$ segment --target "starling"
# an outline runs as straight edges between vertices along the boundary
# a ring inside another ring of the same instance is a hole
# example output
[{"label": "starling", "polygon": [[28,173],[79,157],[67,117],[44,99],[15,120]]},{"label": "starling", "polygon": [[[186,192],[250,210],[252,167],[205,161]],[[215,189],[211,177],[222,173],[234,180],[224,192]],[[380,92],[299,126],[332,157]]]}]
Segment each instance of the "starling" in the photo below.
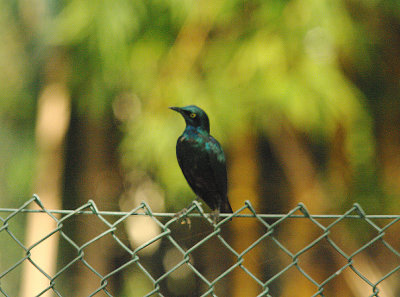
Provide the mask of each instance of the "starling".
[{"label": "starling", "polygon": [[227,175],[225,155],[218,141],[210,135],[209,120],[207,114],[197,106],[192,105],[181,108],[175,106],[169,108],[180,113],[186,121],[186,127],[182,135],[178,138],[176,148],[177,159],[183,173],[188,183],[196,195],[204,200],[209,207],[216,213],[231,213],[233,212],[227,197]]}]

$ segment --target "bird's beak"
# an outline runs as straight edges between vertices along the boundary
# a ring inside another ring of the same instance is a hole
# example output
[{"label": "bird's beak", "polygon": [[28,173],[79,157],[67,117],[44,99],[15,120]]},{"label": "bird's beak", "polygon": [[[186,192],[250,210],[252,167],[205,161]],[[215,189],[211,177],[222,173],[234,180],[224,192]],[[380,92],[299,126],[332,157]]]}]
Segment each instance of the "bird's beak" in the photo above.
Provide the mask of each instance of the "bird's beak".
[{"label": "bird's beak", "polygon": [[169,109],[171,109],[177,112],[181,113],[182,111],[182,109],[178,107],[169,107]]}]

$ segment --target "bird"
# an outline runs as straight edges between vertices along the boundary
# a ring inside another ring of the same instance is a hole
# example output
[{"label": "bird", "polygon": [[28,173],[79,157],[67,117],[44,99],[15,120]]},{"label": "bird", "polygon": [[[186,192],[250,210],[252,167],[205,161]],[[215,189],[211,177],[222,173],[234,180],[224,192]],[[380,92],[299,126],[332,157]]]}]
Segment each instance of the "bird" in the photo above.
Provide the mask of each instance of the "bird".
[{"label": "bird", "polygon": [[210,208],[215,216],[218,217],[220,213],[233,213],[232,209],[227,196],[227,178],[226,159],[222,148],[218,141],[210,135],[210,130],[209,119],[206,113],[200,108],[194,105],[182,107],[168,107],[181,114],[185,120],[186,126],[184,131],[177,141],[176,148],[176,154],[179,165],[187,182],[195,194],[203,200]]}]

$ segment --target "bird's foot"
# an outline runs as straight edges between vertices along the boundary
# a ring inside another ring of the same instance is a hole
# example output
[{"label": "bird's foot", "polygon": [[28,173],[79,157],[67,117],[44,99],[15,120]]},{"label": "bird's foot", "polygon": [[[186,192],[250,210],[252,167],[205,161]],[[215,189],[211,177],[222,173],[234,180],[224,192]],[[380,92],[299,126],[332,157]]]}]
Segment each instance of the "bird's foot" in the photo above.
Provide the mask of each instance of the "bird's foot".
[{"label": "bird's foot", "polygon": [[174,214],[174,217],[182,217],[187,214],[188,210],[187,208],[183,208],[182,210]]},{"label": "bird's foot", "polygon": [[219,209],[215,209],[217,210],[213,210],[210,214],[210,219],[212,219],[214,225],[218,222],[219,218],[219,213],[220,215]]},{"label": "bird's foot", "polygon": [[189,227],[190,229],[191,225],[191,219],[186,216],[188,212],[188,210],[187,208],[183,208],[182,210],[176,213],[175,213],[174,217],[178,218],[178,220],[181,220],[181,224],[187,224]]}]

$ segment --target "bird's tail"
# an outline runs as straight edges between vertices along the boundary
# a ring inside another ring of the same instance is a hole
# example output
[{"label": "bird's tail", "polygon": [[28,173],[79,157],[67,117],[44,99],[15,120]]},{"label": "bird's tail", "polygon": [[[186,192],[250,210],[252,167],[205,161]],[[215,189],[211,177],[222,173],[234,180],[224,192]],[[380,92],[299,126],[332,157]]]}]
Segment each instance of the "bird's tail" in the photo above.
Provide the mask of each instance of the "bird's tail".
[{"label": "bird's tail", "polygon": [[233,213],[233,211],[227,197],[226,196],[225,202],[224,200],[220,207],[220,213]]}]

